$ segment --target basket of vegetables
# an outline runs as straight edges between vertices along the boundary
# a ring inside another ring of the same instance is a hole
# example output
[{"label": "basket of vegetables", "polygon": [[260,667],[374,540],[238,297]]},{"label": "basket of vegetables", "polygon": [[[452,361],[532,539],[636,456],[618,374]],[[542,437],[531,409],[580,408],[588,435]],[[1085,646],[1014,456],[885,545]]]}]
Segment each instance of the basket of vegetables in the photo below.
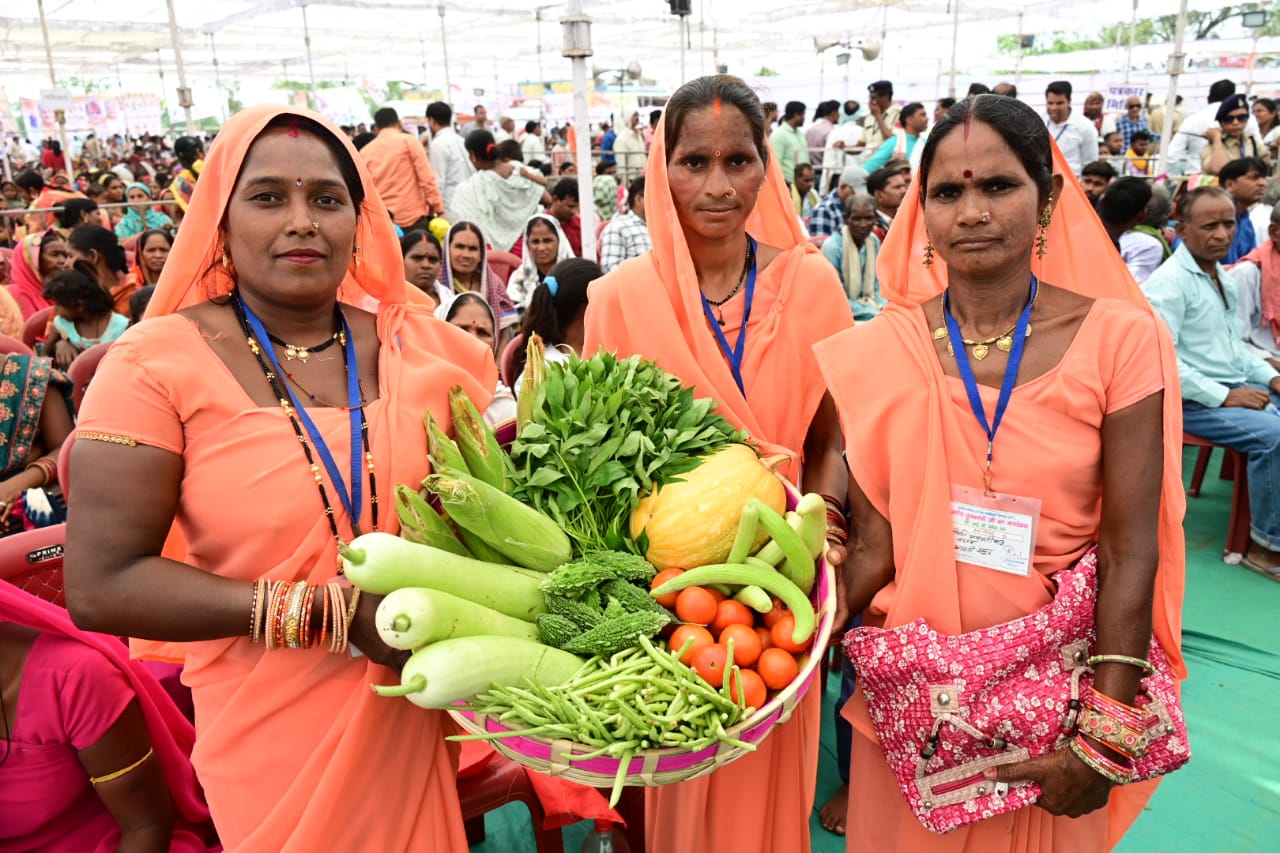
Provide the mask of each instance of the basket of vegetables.
[{"label": "basket of vegetables", "polygon": [[433,473],[420,492],[406,484],[396,490],[403,538],[368,533],[343,549],[347,576],[358,587],[386,596],[377,610],[379,631],[389,645],[414,651],[397,685],[375,685],[377,692],[449,711],[469,739],[489,741],[499,752],[534,770],[594,786],[613,786],[615,802],[623,785],[660,785],[695,778],[750,752],[789,717],[812,684],[834,625],[835,577],[822,557],[826,526],[825,504],[818,495],[800,495],[704,400],[652,363],[602,354],[545,369],[535,338],[522,394],[519,432],[508,455],[461,392],[452,396],[456,442],[427,420]]}]

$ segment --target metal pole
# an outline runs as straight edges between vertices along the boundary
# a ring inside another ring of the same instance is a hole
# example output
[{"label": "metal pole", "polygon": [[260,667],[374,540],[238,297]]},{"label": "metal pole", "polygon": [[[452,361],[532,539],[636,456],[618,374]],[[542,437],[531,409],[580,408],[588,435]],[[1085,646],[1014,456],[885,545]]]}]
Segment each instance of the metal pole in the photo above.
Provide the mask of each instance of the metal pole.
[{"label": "metal pole", "polygon": [[185,114],[185,122],[187,134],[194,135],[196,130],[192,116],[190,92],[186,84],[185,71],[181,48],[181,41],[179,36],[173,4],[173,0],[166,0],[170,32],[179,82],[179,100]]},{"label": "metal pole", "polygon": [[444,99],[445,102],[452,105],[452,91],[449,64],[447,42],[447,35],[445,21],[445,15],[446,11],[444,3],[440,2],[437,7],[438,15],[440,19],[441,29],[441,41],[446,89]]},{"label": "metal pole", "polygon": [[[44,8],[44,0],[38,0],[38,6],[51,88],[58,88]],[[55,117],[58,125],[60,142],[65,158],[69,164],[72,160],[72,153],[69,146],[66,130],[65,110],[55,110]]]},{"label": "metal pole", "polygon": [[1131,70],[1133,63],[1133,52],[1136,39],[1136,26],[1139,0],[1133,0],[1133,5],[1129,35],[1125,72],[1125,83],[1128,84],[1131,78]]},{"label": "metal pole", "polygon": [[302,5],[301,10],[304,27],[304,42],[307,60],[309,81],[309,93],[308,102],[311,109],[318,109],[318,97],[316,93],[316,87],[311,47],[311,40],[306,5]]},{"label": "metal pole", "polygon": [[565,31],[565,48],[562,54],[571,59],[572,69],[575,135],[576,139],[575,151],[580,205],[582,256],[593,261],[596,257],[596,217],[594,208],[592,187],[593,181],[587,83],[588,77],[587,60],[593,52],[590,46],[590,19],[583,12],[583,0],[569,0],[566,17],[561,21]]},{"label": "metal pole", "polygon": [[130,137],[130,133],[128,117],[128,112],[125,108],[124,103],[124,88],[118,63],[116,67],[117,73],[117,82],[120,93],[119,99],[120,109],[120,114],[124,124],[124,138],[127,147]]},{"label": "metal pole", "polygon": [[[161,86],[161,92],[162,98],[161,102],[162,116],[167,112],[167,86],[163,69],[162,55],[160,49],[156,49],[158,70]],[[172,119],[170,116],[170,130],[172,126]]]},{"label": "metal pole", "polygon": [[[545,122],[544,97],[545,99],[546,84],[543,67],[542,56],[542,31],[541,26],[544,7],[538,7],[535,11],[537,47],[538,87],[538,112],[540,126]],[[542,128],[545,134],[546,128]]]},{"label": "metal pole", "polygon": [[219,93],[220,109],[220,114],[224,123],[225,123],[228,117],[227,108],[228,108],[227,97],[223,92],[222,86],[220,78],[219,64],[216,52],[216,44],[213,31],[208,33],[212,58],[215,75],[215,85]]},{"label": "metal pole", "polygon": [[953,15],[953,30],[951,50],[951,64],[949,78],[949,89],[948,94],[951,98],[956,96],[957,52],[959,13],[959,0],[951,0]]},{"label": "metal pole", "polygon": [[1168,152],[1172,139],[1174,115],[1176,101],[1178,77],[1182,71],[1182,66],[1185,55],[1182,50],[1187,18],[1187,0],[1181,0],[1177,19],[1174,49],[1169,61],[1169,73],[1170,83],[1165,104],[1164,123],[1162,128],[1160,150],[1156,173],[1158,175],[1166,173]]},{"label": "metal pole", "polygon": [[1015,88],[1021,84],[1021,72],[1024,53],[1023,41],[1024,37],[1023,28],[1024,18],[1024,14],[1021,10],[1018,15],[1018,49],[1015,66],[1014,83]]},{"label": "metal pole", "polygon": [[1259,38],[1262,33],[1262,28],[1255,28],[1253,32],[1254,34],[1252,51],[1249,60],[1249,70],[1246,89],[1246,96],[1252,95],[1252,88],[1254,84],[1254,70],[1256,65],[1257,55],[1257,49]]},{"label": "metal pole", "polygon": [[885,75],[884,71],[885,55],[886,54],[885,45],[887,37],[887,19],[889,7],[887,3],[882,6],[882,24],[880,40],[881,42],[881,47],[879,59],[879,78],[884,79]]}]

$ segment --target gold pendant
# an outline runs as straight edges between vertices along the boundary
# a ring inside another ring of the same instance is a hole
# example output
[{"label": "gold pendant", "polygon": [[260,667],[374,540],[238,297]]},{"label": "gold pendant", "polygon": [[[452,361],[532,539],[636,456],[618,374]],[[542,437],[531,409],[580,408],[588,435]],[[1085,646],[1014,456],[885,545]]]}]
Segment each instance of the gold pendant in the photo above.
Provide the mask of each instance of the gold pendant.
[{"label": "gold pendant", "polygon": [[933,334],[933,340],[940,340],[948,336],[947,329],[943,327],[939,327],[934,329]]},{"label": "gold pendant", "polygon": [[985,344],[979,343],[973,346],[972,353],[975,359],[981,361],[989,354],[989,347]]},{"label": "gold pendant", "polygon": [[1004,336],[997,339],[996,343],[996,347],[1003,352],[1007,353],[1011,351],[1012,345],[1012,338],[1009,336]]},{"label": "gold pendant", "polygon": [[308,360],[311,354],[309,349],[304,347],[299,347],[292,345],[286,345],[285,352],[287,361],[297,360],[305,364]]},{"label": "gold pendant", "polygon": [[948,341],[947,348],[947,353],[949,357],[954,357],[954,350],[952,344]]}]

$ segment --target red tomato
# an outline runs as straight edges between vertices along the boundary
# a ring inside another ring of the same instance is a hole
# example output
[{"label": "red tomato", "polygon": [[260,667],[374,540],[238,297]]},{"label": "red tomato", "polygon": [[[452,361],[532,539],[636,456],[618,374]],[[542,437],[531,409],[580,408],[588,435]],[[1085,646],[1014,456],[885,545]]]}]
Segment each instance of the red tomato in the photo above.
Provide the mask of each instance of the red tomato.
[{"label": "red tomato", "polygon": [[754,629],[745,625],[734,624],[727,626],[719,635],[718,644],[728,647],[729,641],[733,640],[733,662],[741,667],[749,667],[755,664],[762,650],[762,644]]},{"label": "red tomato", "polygon": [[788,613],[776,622],[771,629],[771,635],[774,646],[788,652],[797,653],[806,651],[810,645],[809,640],[802,643],[795,643],[793,639],[795,624],[794,616]]},{"label": "red tomato", "polygon": [[702,647],[694,657],[693,667],[700,677],[714,688],[722,688],[727,664],[727,649],[717,643]]},{"label": "red tomato", "polygon": [[717,606],[715,599],[710,591],[702,587],[694,586],[679,592],[675,604],[675,612],[679,621],[701,625],[708,625],[716,618]]},{"label": "red tomato", "polygon": [[741,687],[745,706],[749,709],[759,709],[765,704],[767,697],[767,687],[761,676],[751,669],[739,669],[736,674],[730,676],[730,690],[731,698],[736,702],[738,701],[739,687]]},{"label": "red tomato", "polygon": [[[678,568],[672,568],[661,571],[656,575],[651,583],[651,590],[656,589],[667,582],[683,574],[683,570]],[[677,600],[678,592],[673,592],[657,598],[657,602],[670,611],[674,608]]]},{"label": "red tomato", "polygon": [[765,626],[771,629],[777,621],[790,612],[787,609],[780,600],[774,598],[772,610],[762,615],[762,620]]},{"label": "red tomato", "polygon": [[711,634],[706,628],[696,625],[683,625],[676,628],[669,641],[669,646],[673,652],[679,652],[691,639],[693,644],[680,658],[681,662],[692,667],[692,662],[698,651],[703,647],[714,644],[714,640]]},{"label": "red tomato", "polygon": [[752,625],[754,621],[752,611],[739,601],[728,599],[719,602],[715,617],[710,626],[712,632],[718,636],[728,625],[737,624],[747,626]]},{"label": "red tomato", "polygon": [[757,664],[757,669],[766,686],[775,690],[780,690],[788,686],[797,676],[799,672],[799,667],[794,657],[786,651],[776,647],[766,649],[762,652]]}]

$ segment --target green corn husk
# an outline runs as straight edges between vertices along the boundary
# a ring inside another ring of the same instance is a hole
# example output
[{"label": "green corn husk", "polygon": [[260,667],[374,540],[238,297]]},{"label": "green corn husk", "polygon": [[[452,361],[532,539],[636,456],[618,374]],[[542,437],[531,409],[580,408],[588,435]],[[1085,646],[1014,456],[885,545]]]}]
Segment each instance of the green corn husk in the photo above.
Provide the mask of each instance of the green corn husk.
[{"label": "green corn husk", "polygon": [[431,465],[433,470],[438,471],[448,470],[464,473],[471,473],[457,444],[445,434],[429,411],[424,414],[424,422],[428,437],[428,448]]},{"label": "green corn husk", "polygon": [[516,565],[506,555],[498,551],[489,545],[482,539],[459,525],[458,536],[474,558],[483,562],[501,565]]},{"label": "green corn husk", "polygon": [[396,511],[402,525],[401,536],[416,543],[430,546],[466,557],[472,556],[438,512],[420,495],[410,487],[402,484],[395,487],[396,503]]},{"label": "green corn husk", "polygon": [[507,456],[500,446],[492,429],[460,386],[455,386],[450,390],[449,399],[457,445],[472,475],[498,489],[509,492],[511,487]]},{"label": "green corn husk", "polygon": [[532,420],[537,394],[546,377],[545,348],[541,338],[537,333],[530,334],[526,350],[526,361],[524,374],[520,387],[517,391],[517,430],[521,429]]},{"label": "green corn husk", "polygon": [[443,508],[455,525],[503,554],[517,565],[543,572],[551,571],[572,559],[571,541],[553,520],[496,488],[468,474],[450,473],[430,475],[424,483],[427,489],[438,497]]}]

